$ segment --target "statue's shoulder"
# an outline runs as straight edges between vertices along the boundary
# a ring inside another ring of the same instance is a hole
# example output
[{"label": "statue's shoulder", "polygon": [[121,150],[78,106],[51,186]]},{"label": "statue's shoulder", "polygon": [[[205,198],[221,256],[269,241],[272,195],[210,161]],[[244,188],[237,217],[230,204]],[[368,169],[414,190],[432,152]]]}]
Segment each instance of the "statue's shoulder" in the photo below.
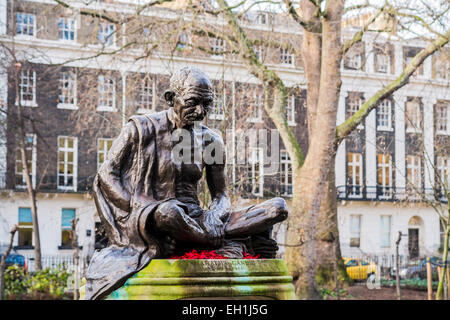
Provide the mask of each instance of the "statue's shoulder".
[{"label": "statue's shoulder", "polygon": [[202,130],[202,133],[205,139],[211,141],[215,141],[219,142],[223,144],[223,139],[221,133],[212,129],[211,129],[206,126],[202,124],[201,126]]},{"label": "statue's shoulder", "polygon": [[135,123],[138,127],[152,127],[156,125],[156,126],[160,127],[166,125],[167,125],[167,110],[163,110],[163,111],[152,113],[151,114],[135,115],[129,118],[129,121],[131,121]]}]

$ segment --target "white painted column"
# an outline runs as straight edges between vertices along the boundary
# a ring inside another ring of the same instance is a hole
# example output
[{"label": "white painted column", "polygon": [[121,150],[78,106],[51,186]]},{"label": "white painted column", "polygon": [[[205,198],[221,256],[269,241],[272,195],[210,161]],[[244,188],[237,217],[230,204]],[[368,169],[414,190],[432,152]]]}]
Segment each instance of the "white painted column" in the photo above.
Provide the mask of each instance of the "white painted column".
[{"label": "white painted column", "polygon": [[399,75],[403,70],[403,47],[401,43],[397,42],[395,42],[394,45],[394,62],[395,68],[394,73],[395,75]]},{"label": "white painted column", "polygon": [[[8,85],[7,72],[4,67],[0,66],[0,129],[0,189],[7,187],[6,186],[6,181],[7,169],[6,165],[7,161],[7,140],[6,136],[7,130],[7,119],[6,112],[7,108],[8,90]],[[0,59],[5,56],[1,48],[0,49]],[[2,9],[0,6],[0,12]]]},{"label": "white painted column", "polygon": [[365,41],[365,57],[366,55],[365,71],[370,74],[374,73],[374,60],[373,43],[371,40],[366,38],[364,41]]},{"label": "white painted column", "polygon": [[[372,199],[376,198],[377,174],[377,169],[376,158],[377,154],[376,149],[376,111],[372,110],[368,115],[365,120],[366,143],[366,157],[365,161],[366,175],[366,194],[367,198]],[[364,95],[369,99],[373,94],[373,92],[369,92]]]},{"label": "white painted column", "polygon": [[405,167],[406,163],[405,148],[406,143],[405,138],[405,107],[407,98],[403,93],[395,92],[394,95],[394,104],[395,130],[395,185],[398,199],[402,199],[405,197],[406,179],[406,172]]},{"label": "white painted column", "polygon": [[7,6],[7,0],[0,0],[0,35],[6,34],[7,32],[7,11],[8,13]]},{"label": "white painted column", "polygon": [[423,106],[423,132],[424,154],[424,186],[426,193],[433,193],[434,181],[434,105],[437,103],[436,98],[431,93],[422,98]]},{"label": "white painted column", "polygon": [[424,69],[424,73],[423,77],[427,79],[431,79],[432,77],[432,57],[430,56],[426,58],[423,63]]},{"label": "white painted column", "polygon": [[125,72],[121,72],[122,84],[122,127],[125,126],[127,121],[126,116],[126,81],[127,73]]},{"label": "white painted column", "polygon": [[[346,161],[346,142],[344,139],[339,146],[337,150],[335,162],[335,179],[336,187],[345,187],[346,183],[346,167],[345,169]],[[345,121],[345,98],[347,94],[346,90],[341,89],[337,113],[337,120],[336,124],[339,126],[341,124]],[[339,188],[338,191],[339,193],[341,191]],[[345,189],[342,190],[345,192]]]}]

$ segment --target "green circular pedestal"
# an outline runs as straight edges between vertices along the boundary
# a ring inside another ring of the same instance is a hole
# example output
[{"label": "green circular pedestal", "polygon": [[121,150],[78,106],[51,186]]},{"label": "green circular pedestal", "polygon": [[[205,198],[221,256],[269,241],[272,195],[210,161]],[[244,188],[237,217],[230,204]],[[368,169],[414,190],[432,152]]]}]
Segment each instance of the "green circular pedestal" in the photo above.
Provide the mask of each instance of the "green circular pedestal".
[{"label": "green circular pedestal", "polygon": [[132,300],[163,300],[186,299],[267,299],[289,300],[296,299],[291,277],[283,260],[275,259],[211,259],[199,260],[154,259],[147,267],[133,276],[120,288],[109,295],[107,299]]}]

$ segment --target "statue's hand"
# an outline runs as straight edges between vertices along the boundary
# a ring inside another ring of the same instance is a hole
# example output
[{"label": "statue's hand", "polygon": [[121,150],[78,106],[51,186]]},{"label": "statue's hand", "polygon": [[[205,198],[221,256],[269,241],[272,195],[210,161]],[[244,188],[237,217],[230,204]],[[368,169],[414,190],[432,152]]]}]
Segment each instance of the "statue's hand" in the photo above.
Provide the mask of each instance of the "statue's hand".
[{"label": "statue's hand", "polygon": [[223,223],[220,219],[214,212],[210,211],[206,211],[203,215],[201,221],[202,226],[211,242],[211,245],[217,247],[221,246],[224,240],[224,227]]}]

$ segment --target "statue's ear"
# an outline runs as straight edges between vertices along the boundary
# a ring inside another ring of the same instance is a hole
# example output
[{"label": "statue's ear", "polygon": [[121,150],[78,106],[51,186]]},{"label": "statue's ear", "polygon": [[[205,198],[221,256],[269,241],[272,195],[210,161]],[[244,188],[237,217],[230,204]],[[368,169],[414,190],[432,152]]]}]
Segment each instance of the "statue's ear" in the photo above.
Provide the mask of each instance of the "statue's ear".
[{"label": "statue's ear", "polygon": [[173,106],[173,101],[175,94],[173,91],[169,90],[167,90],[166,92],[165,90],[164,96],[167,103],[171,106]]}]

